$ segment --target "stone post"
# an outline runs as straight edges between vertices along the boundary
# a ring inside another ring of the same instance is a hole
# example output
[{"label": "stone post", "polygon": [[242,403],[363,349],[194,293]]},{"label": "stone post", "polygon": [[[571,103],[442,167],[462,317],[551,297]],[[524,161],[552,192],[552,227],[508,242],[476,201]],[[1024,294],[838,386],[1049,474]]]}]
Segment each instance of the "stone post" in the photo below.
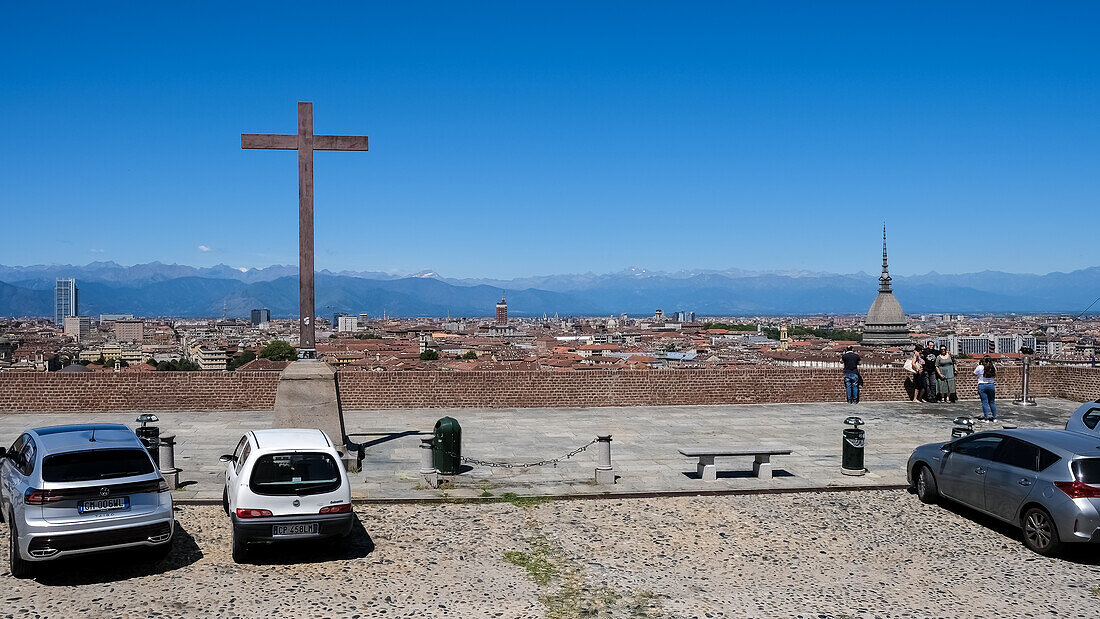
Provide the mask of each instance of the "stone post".
[{"label": "stone post", "polygon": [[615,475],[612,467],[611,450],[611,435],[598,435],[598,440],[597,444],[598,452],[598,464],[595,470],[595,477],[596,483],[602,485],[615,483]]},{"label": "stone post", "polygon": [[421,441],[420,448],[421,452],[420,465],[420,473],[421,481],[431,488],[437,488],[439,485],[439,475],[434,466],[433,457],[433,452],[434,435],[427,437],[421,437]]}]

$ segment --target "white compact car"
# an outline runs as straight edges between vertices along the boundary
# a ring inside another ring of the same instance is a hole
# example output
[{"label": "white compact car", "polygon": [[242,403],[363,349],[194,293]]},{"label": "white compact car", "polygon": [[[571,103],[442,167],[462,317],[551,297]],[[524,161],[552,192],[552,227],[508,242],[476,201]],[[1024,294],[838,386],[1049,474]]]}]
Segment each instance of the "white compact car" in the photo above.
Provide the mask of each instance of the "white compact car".
[{"label": "white compact car", "polygon": [[234,453],[220,458],[226,465],[223,505],[233,524],[233,559],[238,562],[246,560],[249,543],[269,543],[278,541],[329,538],[338,547],[345,545],[353,524],[350,484],[337,452],[328,436],[318,429],[271,429],[251,431],[242,437]]}]

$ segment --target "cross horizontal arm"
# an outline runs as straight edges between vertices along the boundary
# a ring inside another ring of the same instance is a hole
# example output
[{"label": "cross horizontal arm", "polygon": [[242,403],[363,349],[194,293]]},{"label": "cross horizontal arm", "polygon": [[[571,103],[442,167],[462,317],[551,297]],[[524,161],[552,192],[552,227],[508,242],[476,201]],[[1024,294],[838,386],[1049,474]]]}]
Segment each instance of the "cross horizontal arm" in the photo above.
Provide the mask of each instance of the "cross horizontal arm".
[{"label": "cross horizontal arm", "polygon": [[368,151],[368,136],[316,135],[313,135],[313,150],[320,150]]},{"label": "cross horizontal arm", "polygon": [[[261,134],[241,134],[241,149],[267,149],[294,150],[298,149],[299,135]],[[312,150],[368,151],[368,136],[361,136],[314,135],[312,139]]]},{"label": "cross horizontal arm", "polygon": [[241,134],[241,145],[242,149],[269,149],[296,150],[298,147],[298,135],[262,134]]}]

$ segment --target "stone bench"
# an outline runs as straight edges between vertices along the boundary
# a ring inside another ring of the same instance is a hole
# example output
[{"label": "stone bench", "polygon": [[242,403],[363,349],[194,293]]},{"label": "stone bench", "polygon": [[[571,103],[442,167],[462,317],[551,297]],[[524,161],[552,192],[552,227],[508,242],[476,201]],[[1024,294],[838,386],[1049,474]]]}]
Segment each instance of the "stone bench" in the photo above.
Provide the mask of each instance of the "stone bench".
[{"label": "stone bench", "polygon": [[754,456],[753,472],[756,477],[772,477],[772,470],[771,457],[777,455],[788,455],[792,453],[791,449],[772,448],[725,449],[719,448],[680,448],[678,452],[685,456],[698,458],[697,471],[703,481],[714,481],[718,478],[715,457]]}]

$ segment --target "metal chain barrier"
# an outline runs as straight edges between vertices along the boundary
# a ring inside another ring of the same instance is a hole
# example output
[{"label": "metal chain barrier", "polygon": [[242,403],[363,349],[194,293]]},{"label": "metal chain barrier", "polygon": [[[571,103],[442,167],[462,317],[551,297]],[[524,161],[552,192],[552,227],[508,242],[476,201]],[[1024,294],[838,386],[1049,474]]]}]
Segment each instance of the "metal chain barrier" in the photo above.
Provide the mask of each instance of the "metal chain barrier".
[{"label": "metal chain barrier", "polygon": [[432,450],[445,454],[453,458],[456,457],[462,462],[476,466],[480,466],[492,468],[527,468],[539,466],[552,465],[556,466],[560,462],[571,458],[584,451],[594,444],[598,442],[597,438],[584,445],[575,449],[561,457],[536,462],[520,463],[515,463],[488,461],[462,456],[458,456],[451,452],[445,451],[433,444]]}]

